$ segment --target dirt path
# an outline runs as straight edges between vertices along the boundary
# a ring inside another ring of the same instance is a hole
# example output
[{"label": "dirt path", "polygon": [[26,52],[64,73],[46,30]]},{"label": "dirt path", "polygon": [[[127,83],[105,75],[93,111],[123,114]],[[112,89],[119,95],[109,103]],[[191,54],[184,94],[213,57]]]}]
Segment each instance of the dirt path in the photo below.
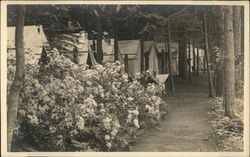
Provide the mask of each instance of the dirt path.
[{"label": "dirt path", "polygon": [[211,102],[209,98],[207,98],[207,91],[206,78],[196,78],[191,85],[179,80],[176,81],[176,88],[177,92],[173,93],[169,93],[167,97],[167,102],[170,106],[170,113],[160,126],[160,130],[156,131],[152,136],[145,137],[137,143],[132,147],[132,151],[144,152],[147,151],[151,152],[154,151],[196,151],[200,151],[204,152],[211,151],[215,151],[212,141],[208,140],[209,127],[207,121],[207,113]]}]

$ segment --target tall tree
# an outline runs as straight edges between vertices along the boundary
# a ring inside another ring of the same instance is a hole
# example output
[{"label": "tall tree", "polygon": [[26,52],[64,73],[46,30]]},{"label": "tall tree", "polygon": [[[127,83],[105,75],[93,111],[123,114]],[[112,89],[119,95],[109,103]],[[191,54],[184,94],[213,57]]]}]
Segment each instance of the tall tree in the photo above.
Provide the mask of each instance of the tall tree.
[{"label": "tall tree", "polygon": [[224,64],[224,84],[225,82],[224,89],[224,99],[223,99],[225,107],[225,115],[229,117],[231,117],[233,116],[233,112],[232,107],[234,103],[234,75],[235,71],[234,64],[234,41],[233,22],[233,10],[232,6],[226,6],[224,7],[225,23],[225,45]]},{"label": "tall tree", "polygon": [[186,41],[184,33],[185,35],[185,33],[183,29],[180,29],[179,36],[179,74],[181,78],[186,79],[187,77],[187,71],[188,73],[187,66],[187,52]]},{"label": "tall tree", "polygon": [[216,13],[217,13],[216,28],[216,35],[217,33],[216,40],[216,44],[219,50],[220,54],[217,54],[217,56],[215,56],[215,80],[215,92],[216,96],[222,96],[223,94],[223,83],[224,85],[223,76],[222,60],[221,57],[223,56],[224,50],[224,17],[223,6],[217,6]]},{"label": "tall tree", "polygon": [[197,69],[196,76],[199,76],[200,68],[200,62],[199,49],[199,42],[197,42]]},{"label": "tall tree", "polygon": [[234,38],[234,44],[235,62],[235,86],[236,96],[239,96],[241,90],[241,79],[242,73],[241,75],[242,69],[241,71],[242,58],[241,41],[241,15],[240,6],[233,6],[233,20]]},{"label": "tall tree", "polygon": [[7,139],[7,143],[8,151],[11,151],[11,147],[13,135],[13,131],[15,130],[16,126],[17,116],[17,112],[19,104],[19,96],[22,83],[24,77],[25,61],[24,53],[23,32],[24,27],[25,11],[25,6],[23,5],[19,5],[18,8],[18,14],[16,27],[15,34],[15,38],[16,58],[16,71],[14,80],[11,86],[8,98],[7,105],[8,103],[7,116],[7,132],[8,130]]},{"label": "tall tree", "polygon": [[210,61],[209,54],[208,39],[207,30],[206,15],[206,11],[204,8],[203,21],[204,36],[205,52],[205,59],[207,67],[208,78],[209,88],[209,97],[214,97],[213,85],[212,81]]},{"label": "tall tree", "polygon": [[189,77],[188,79],[190,83],[192,80],[192,76],[191,75],[192,71],[191,64],[191,44],[189,41],[188,46],[188,64],[189,70],[188,68],[189,72],[189,75],[188,73]]},{"label": "tall tree", "polygon": [[195,39],[193,38],[192,46],[193,58],[193,74],[195,77],[196,71],[196,60],[195,47]]},{"label": "tall tree", "polygon": [[172,70],[172,57],[170,44],[171,42],[171,32],[170,23],[168,23],[168,43],[167,41],[168,45],[168,51],[169,57],[168,55],[169,60],[168,64],[169,62],[169,66],[170,80],[170,91],[174,92],[175,90],[174,84],[174,80]]}]

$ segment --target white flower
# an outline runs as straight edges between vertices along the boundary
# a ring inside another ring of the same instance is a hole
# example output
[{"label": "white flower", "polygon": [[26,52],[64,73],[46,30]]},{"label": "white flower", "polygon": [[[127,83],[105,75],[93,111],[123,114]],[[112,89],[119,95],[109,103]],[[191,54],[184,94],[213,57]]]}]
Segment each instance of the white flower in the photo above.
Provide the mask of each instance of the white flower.
[{"label": "white flower", "polygon": [[90,86],[92,85],[92,82],[88,81],[85,83]]},{"label": "white flower", "polygon": [[76,124],[76,125],[79,130],[83,130],[85,126],[85,123],[83,118],[81,117],[80,117],[77,123]]},{"label": "white flower", "polygon": [[114,129],[111,133],[111,135],[115,136],[117,133],[118,132],[117,129]]},{"label": "white flower", "polygon": [[105,135],[105,140],[110,140],[110,136],[109,135]]},{"label": "white flower", "polygon": [[136,128],[140,128],[139,123],[137,119],[134,119],[134,124]]},{"label": "white flower", "polygon": [[107,142],[107,147],[110,149],[112,146],[113,145],[109,142],[108,144]]},{"label": "white flower", "polygon": [[128,96],[128,101],[133,101],[134,99],[135,98],[129,97]]},{"label": "white flower", "polygon": [[128,79],[128,76],[126,75],[122,75],[122,77],[124,80]]}]

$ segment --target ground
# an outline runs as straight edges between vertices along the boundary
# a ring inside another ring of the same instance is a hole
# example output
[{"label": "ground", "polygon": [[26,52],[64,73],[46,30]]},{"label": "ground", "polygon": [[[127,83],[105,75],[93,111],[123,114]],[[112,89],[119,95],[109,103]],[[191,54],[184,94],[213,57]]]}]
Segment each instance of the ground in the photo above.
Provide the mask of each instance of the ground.
[{"label": "ground", "polygon": [[201,151],[203,152],[216,151],[216,146],[212,143],[215,143],[209,138],[209,132],[211,129],[208,123],[208,119],[207,114],[212,103],[211,98],[208,98],[208,94],[207,79],[205,75],[198,78],[194,77],[191,84],[178,78],[175,79],[176,88],[176,92],[173,93],[169,92],[166,97],[166,100],[169,105],[169,114],[165,120],[162,123],[157,131],[148,136],[145,136],[130,149],[133,151],[140,151],[144,152],[147,151],[151,152],[155,151],[168,152],[175,151],[177,152],[182,151],[186,152],[191,151],[197,152]]}]

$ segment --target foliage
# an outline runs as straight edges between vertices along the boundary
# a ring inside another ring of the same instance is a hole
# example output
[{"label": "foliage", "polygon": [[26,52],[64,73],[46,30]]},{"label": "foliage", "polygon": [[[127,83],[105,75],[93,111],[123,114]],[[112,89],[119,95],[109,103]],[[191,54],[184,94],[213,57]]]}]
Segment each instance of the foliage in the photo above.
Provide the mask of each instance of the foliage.
[{"label": "foliage", "polygon": [[233,152],[238,151],[243,151],[243,102],[237,98],[234,105],[234,109],[235,117],[232,119],[229,118],[224,116],[224,110],[222,106],[222,99],[220,98],[216,98],[213,103],[213,105],[209,113],[210,123],[212,127],[213,131],[211,133],[211,137],[217,144],[219,151],[229,151]]},{"label": "foliage", "polygon": [[[60,54],[55,48],[48,54],[49,62],[47,65],[29,65],[26,69],[26,74],[21,93],[21,106],[19,110],[19,130],[17,133],[17,141],[24,141],[39,151],[87,151],[91,150],[98,151],[114,151],[126,149],[130,143],[135,141],[139,130],[150,129],[155,127],[166,114],[166,105],[160,96],[163,94],[163,86],[151,83],[144,87],[137,79],[141,79],[143,75],[131,81],[128,80],[128,76],[121,73],[123,66],[120,62],[110,63],[104,63],[104,65],[97,65],[90,69],[78,66]],[[153,73],[148,70],[148,74]]]}]

